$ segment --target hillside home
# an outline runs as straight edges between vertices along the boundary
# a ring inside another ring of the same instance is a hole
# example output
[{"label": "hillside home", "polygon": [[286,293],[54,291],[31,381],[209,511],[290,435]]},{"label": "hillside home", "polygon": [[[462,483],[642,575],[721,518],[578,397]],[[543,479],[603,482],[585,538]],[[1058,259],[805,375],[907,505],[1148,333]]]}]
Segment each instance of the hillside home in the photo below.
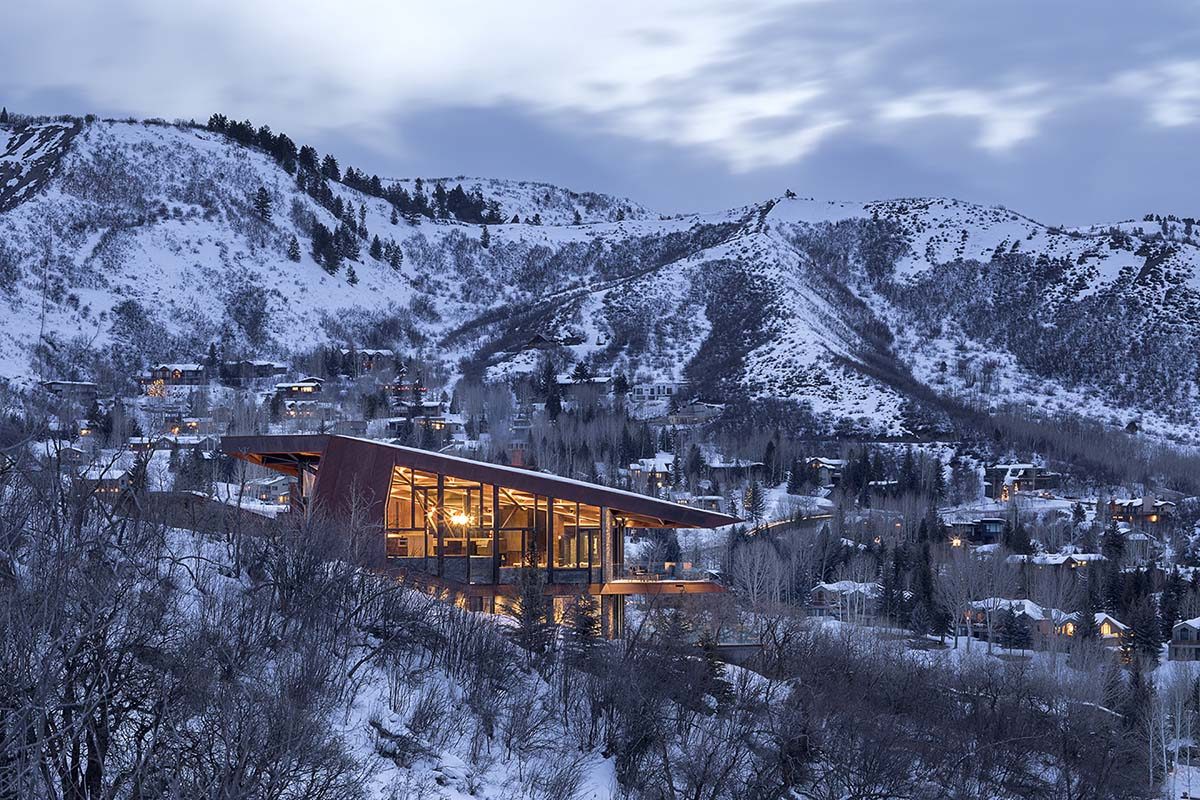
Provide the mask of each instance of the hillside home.
[{"label": "hillside home", "polygon": [[1005,519],[992,517],[973,518],[970,514],[958,514],[945,517],[945,526],[949,542],[953,547],[968,546],[978,547],[996,544],[1002,540],[1007,523]]},{"label": "hillside home", "polygon": [[630,397],[633,401],[638,402],[663,399],[669,399],[686,391],[688,385],[687,381],[666,381],[639,382],[631,388]]},{"label": "hillside home", "polygon": [[1086,567],[1091,563],[1106,560],[1104,555],[1100,553],[1041,553],[1032,555],[1025,555],[1015,554],[1008,556],[1007,563],[1015,565],[1022,565],[1035,570],[1057,570],[1068,569],[1072,570]]},{"label": "hillside home", "polygon": [[748,479],[759,479],[763,476],[764,468],[763,462],[739,458],[729,459],[718,456],[708,456],[706,463],[706,468],[711,478],[726,486],[732,483],[736,484]]},{"label": "hillside home", "polygon": [[708,403],[697,401],[693,401],[666,415],[665,420],[667,425],[678,427],[686,427],[703,425],[717,418],[723,413],[725,406],[721,404]]},{"label": "hillside home", "polygon": [[810,476],[817,486],[835,486],[839,480],[846,463],[845,459],[834,459],[818,457],[809,459],[807,465],[810,471]]},{"label": "hillside home", "polygon": [[1178,661],[1200,661],[1200,617],[1198,617],[1176,623],[1172,629],[1171,639],[1168,646],[1168,659]]},{"label": "hillside home", "polygon": [[367,529],[380,530],[375,545],[363,558],[371,565],[401,573],[432,591],[448,593],[470,610],[495,612],[509,609],[520,569],[540,570],[557,610],[582,592],[598,598],[604,634],[618,637],[623,629],[624,597],[631,595],[682,595],[725,591],[720,584],[702,577],[669,577],[671,571],[655,568],[636,572],[625,567],[624,552],[625,531],[643,528],[711,528],[737,523],[737,518],[585,482],[366,439],[316,434],[308,435],[224,437],[222,447],[228,454],[294,478],[296,506],[343,518],[355,513]]},{"label": "hillside home", "polygon": [[1106,612],[1095,612],[1094,619],[1098,635],[1105,645],[1111,647],[1119,647],[1128,628],[1127,626]]},{"label": "hillside home", "polygon": [[98,386],[95,382],[81,381],[49,380],[40,384],[46,391],[62,400],[73,404],[80,408],[89,409],[98,399]]},{"label": "hillside home", "polygon": [[242,496],[262,503],[286,506],[290,504],[293,488],[297,481],[286,475],[276,475],[271,477],[265,477],[247,481],[243,489]]},{"label": "hillside home", "polygon": [[389,349],[341,349],[340,353],[343,359],[353,358],[354,375],[363,375],[377,371],[390,371],[396,368],[396,357],[393,351]]},{"label": "hillside home", "polygon": [[828,616],[843,621],[871,619],[878,615],[878,602],[883,589],[878,583],[842,580],[834,582],[816,584],[810,592],[808,610],[811,615],[823,617]]},{"label": "hillside home", "polygon": [[644,487],[657,490],[671,484],[674,461],[674,455],[668,452],[658,452],[653,458],[643,458],[630,464],[628,468],[631,481],[635,487],[640,488]]},{"label": "hillside home", "polygon": [[208,381],[208,369],[204,364],[188,363],[174,363],[170,364],[160,364],[151,368],[147,374],[140,379],[145,385],[160,382],[168,386],[198,386],[205,385]]},{"label": "hillside home", "polygon": [[1152,496],[1120,500],[1111,500],[1109,504],[1109,515],[1112,520],[1127,523],[1134,528],[1148,530],[1169,522],[1174,518],[1176,506],[1174,502],[1156,499]]},{"label": "hillside home", "polygon": [[275,395],[285,400],[294,399],[314,399],[322,394],[325,381],[321,377],[309,376],[293,382],[276,383],[275,388]]},{"label": "hillside home", "polygon": [[1061,488],[1062,477],[1060,473],[1048,471],[1032,463],[1006,463],[989,466],[985,469],[984,486],[987,497],[995,500],[1006,501],[1015,494],[1046,491]]},{"label": "hillside home", "polygon": [[1122,536],[1123,544],[1122,560],[1126,566],[1144,566],[1148,564],[1158,549],[1159,543],[1155,537],[1141,530],[1131,528],[1128,523],[1121,522],[1118,529]]},{"label": "hillside home", "polygon": [[220,377],[223,383],[235,386],[244,386],[260,380],[270,379],[287,373],[288,369],[287,364],[262,360],[230,360],[222,362],[220,369]]},{"label": "hillside home", "polygon": [[89,466],[81,469],[78,475],[82,489],[100,496],[113,497],[121,494],[132,487],[132,470],[125,464],[123,459],[115,462]]},{"label": "hillside home", "polygon": [[986,638],[989,616],[991,620],[992,636],[995,641],[1001,623],[1000,614],[1010,613],[1027,626],[1031,634],[1036,638],[1046,639],[1052,636],[1074,636],[1077,615],[1057,609],[1043,607],[1027,599],[988,598],[971,604],[970,609],[959,623],[959,631],[962,636],[967,634],[966,615],[971,617],[970,631],[978,638]]}]

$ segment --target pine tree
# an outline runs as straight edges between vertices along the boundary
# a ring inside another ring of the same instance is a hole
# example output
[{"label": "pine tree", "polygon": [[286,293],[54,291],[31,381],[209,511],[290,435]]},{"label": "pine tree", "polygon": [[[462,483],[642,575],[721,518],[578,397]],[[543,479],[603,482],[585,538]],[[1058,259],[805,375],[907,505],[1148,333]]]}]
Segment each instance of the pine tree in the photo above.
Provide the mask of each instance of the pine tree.
[{"label": "pine tree", "polygon": [[271,201],[270,195],[264,187],[260,186],[257,191],[254,200],[254,204],[255,212],[263,222],[269,222],[272,216]]},{"label": "pine tree", "polygon": [[563,652],[564,662],[570,667],[577,669],[585,669],[592,659],[600,640],[600,623],[599,612],[594,598],[587,594],[580,594],[568,608],[565,621],[566,625],[563,640]]},{"label": "pine tree", "polygon": [[0,108],[0,124],[5,124],[9,122],[9,115],[6,107],[2,107],[4,108]]},{"label": "pine tree", "polygon": [[551,642],[553,629],[551,606],[544,592],[546,580],[544,571],[534,566],[535,560],[532,553],[527,553],[524,565],[516,569],[515,582],[516,593],[511,606],[511,612],[517,624],[508,631],[512,641],[527,652],[527,661],[540,661],[547,651]]},{"label": "pine tree", "polygon": [[371,257],[376,260],[383,260],[383,246],[378,236],[377,235],[373,237],[370,245],[369,252]]},{"label": "pine tree", "polygon": [[582,219],[579,211],[576,209],[573,216],[573,224],[577,226],[582,224]]},{"label": "pine tree", "polygon": [[1028,625],[1024,619],[1010,609],[1003,609],[1000,613],[999,623],[998,627],[1001,644],[1010,649],[1026,649],[1032,644],[1032,636]]},{"label": "pine tree", "polygon": [[301,252],[298,238],[293,234],[290,239],[288,246],[287,255],[288,259],[294,262],[299,262],[301,259]]},{"label": "pine tree", "polygon": [[799,495],[803,494],[803,482],[805,474],[799,458],[793,458],[788,474],[786,492],[791,495]]},{"label": "pine tree", "polygon": [[1157,666],[1161,644],[1161,630],[1158,618],[1148,598],[1145,598],[1134,607],[1128,629],[1123,636],[1122,649],[1128,659],[1153,667]]},{"label": "pine tree", "polygon": [[757,479],[753,479],[746,490],[744,503],[746,512],[752,521],[756,523],[760,522],[765,514],[766,498],[763,490]]},{"label": "pine tree", "polygon": [[482,248],[487,249],[490,245],[491,236],[487,225],[485,223],[481,229],[480,244]]},{"label": "pine tree", "polygon": [[338,163],[335,157],[328,153],[323,159],[321,163],[321,173],[324,177],[329,178],[335,181],[340,181],[341,177]]},{"label": "pine tree", "polygon": [[391,211],[390,218],[390,224],[397,225],[399,220],[399,217],[397,209],[394,206]]},{"label": "pine tree", "polygon": [[356,273],[352,264],[347,267],[346,277],[347,283],[352,286],[358,284],[358,278]]},{"label": "pine tree", "polygon": [[624,398],[630,390],[629,382],[624,373],[620,372],[615,377],[613,385],[613,392],[619,400]]}]

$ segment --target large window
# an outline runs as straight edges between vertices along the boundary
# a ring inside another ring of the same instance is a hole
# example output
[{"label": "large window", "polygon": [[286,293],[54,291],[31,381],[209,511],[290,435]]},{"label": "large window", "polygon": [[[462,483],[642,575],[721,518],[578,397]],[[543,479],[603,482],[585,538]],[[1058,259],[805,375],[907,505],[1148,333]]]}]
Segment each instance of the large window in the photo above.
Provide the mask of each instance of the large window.
[{"label": "large window", "polygon": [[599,562],[599,538],[600,512],[598,507],[585,504],[561,501],[556,501],[554,508],[555,514],[555,529],[554,564],[556,568],[586,568]]},{"label": "large window", "polygon": [[437,475],[398,467],[393,472],[386,509],[386,556],[393,558],[423,558],[433,553],[428,522],[436,501]]}]

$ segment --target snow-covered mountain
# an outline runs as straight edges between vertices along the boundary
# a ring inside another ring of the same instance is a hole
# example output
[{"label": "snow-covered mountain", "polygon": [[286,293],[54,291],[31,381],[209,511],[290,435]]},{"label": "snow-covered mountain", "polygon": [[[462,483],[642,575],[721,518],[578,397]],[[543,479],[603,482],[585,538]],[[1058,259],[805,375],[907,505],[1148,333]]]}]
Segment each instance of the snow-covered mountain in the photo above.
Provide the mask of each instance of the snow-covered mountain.
[{"label": "snow-covered mountain", "polygon": [[[787,196],[717,214],[661,216],[628,200],[525,182],[456,178],[441,183],[484,198],[509,223],[481,225],[393,214],[391,202],[308,172],[304,188],[276,157],[207,129],[159,123],[69,121],[0,126],[0,298],[7,320],[0,330],[0,374],[121,380],[149,360],[194,358],[215,341],[229,354],[289,355],[330,340],[393,348],[443,361],[453,374],[497,376],[531,368],[537,356],[520,348],[537,333],[566,340],[560,356],[644,378],[687,378],[698,395],[709,399],[770,398],[805,403],[820,424],[900,434],[919,424],[933,395],[953,396],[987,409],[1019,404],[1042,412],[1069,411],[1184,437],[1197,416],[1200,255],[1188,220],[1165,219],[1073,230],[1053,229],[1010,211],[938,198],[839,204]],[[313,237],[352,224],[360,250],[331,274],[313,257]],[[261,219],[254,200],[260,185],[270,198],[270,220]],[[377,236],[386,255],[372,257],[370,244]],[[288,257],[293,235],[300,246],[298,262]]]}]

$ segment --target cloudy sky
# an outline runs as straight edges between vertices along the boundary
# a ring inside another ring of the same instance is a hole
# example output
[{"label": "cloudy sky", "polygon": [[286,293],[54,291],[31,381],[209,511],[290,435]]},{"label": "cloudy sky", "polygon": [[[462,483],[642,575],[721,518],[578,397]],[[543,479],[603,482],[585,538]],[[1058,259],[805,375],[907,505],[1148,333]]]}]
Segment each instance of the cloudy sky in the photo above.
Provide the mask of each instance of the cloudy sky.
[{"label": "cloudy sky", "polygon": [[1148,210],[1200,216],[1200,3],[1179,2],[896,0],[556,2],[382,2],[307,0],[196,0],[187,4],[145,0],[14,0],[0,38],[0,104],[28,113],[83,113],[205,119],[213,110],[262,123],[380,176],[468,174],[533,179],[626,195],[663,211],[714,210],[793,190],[806,197],[860,199],[937,194],[1012,207],[1050,223],[1083,224],[1139,216]]}]

